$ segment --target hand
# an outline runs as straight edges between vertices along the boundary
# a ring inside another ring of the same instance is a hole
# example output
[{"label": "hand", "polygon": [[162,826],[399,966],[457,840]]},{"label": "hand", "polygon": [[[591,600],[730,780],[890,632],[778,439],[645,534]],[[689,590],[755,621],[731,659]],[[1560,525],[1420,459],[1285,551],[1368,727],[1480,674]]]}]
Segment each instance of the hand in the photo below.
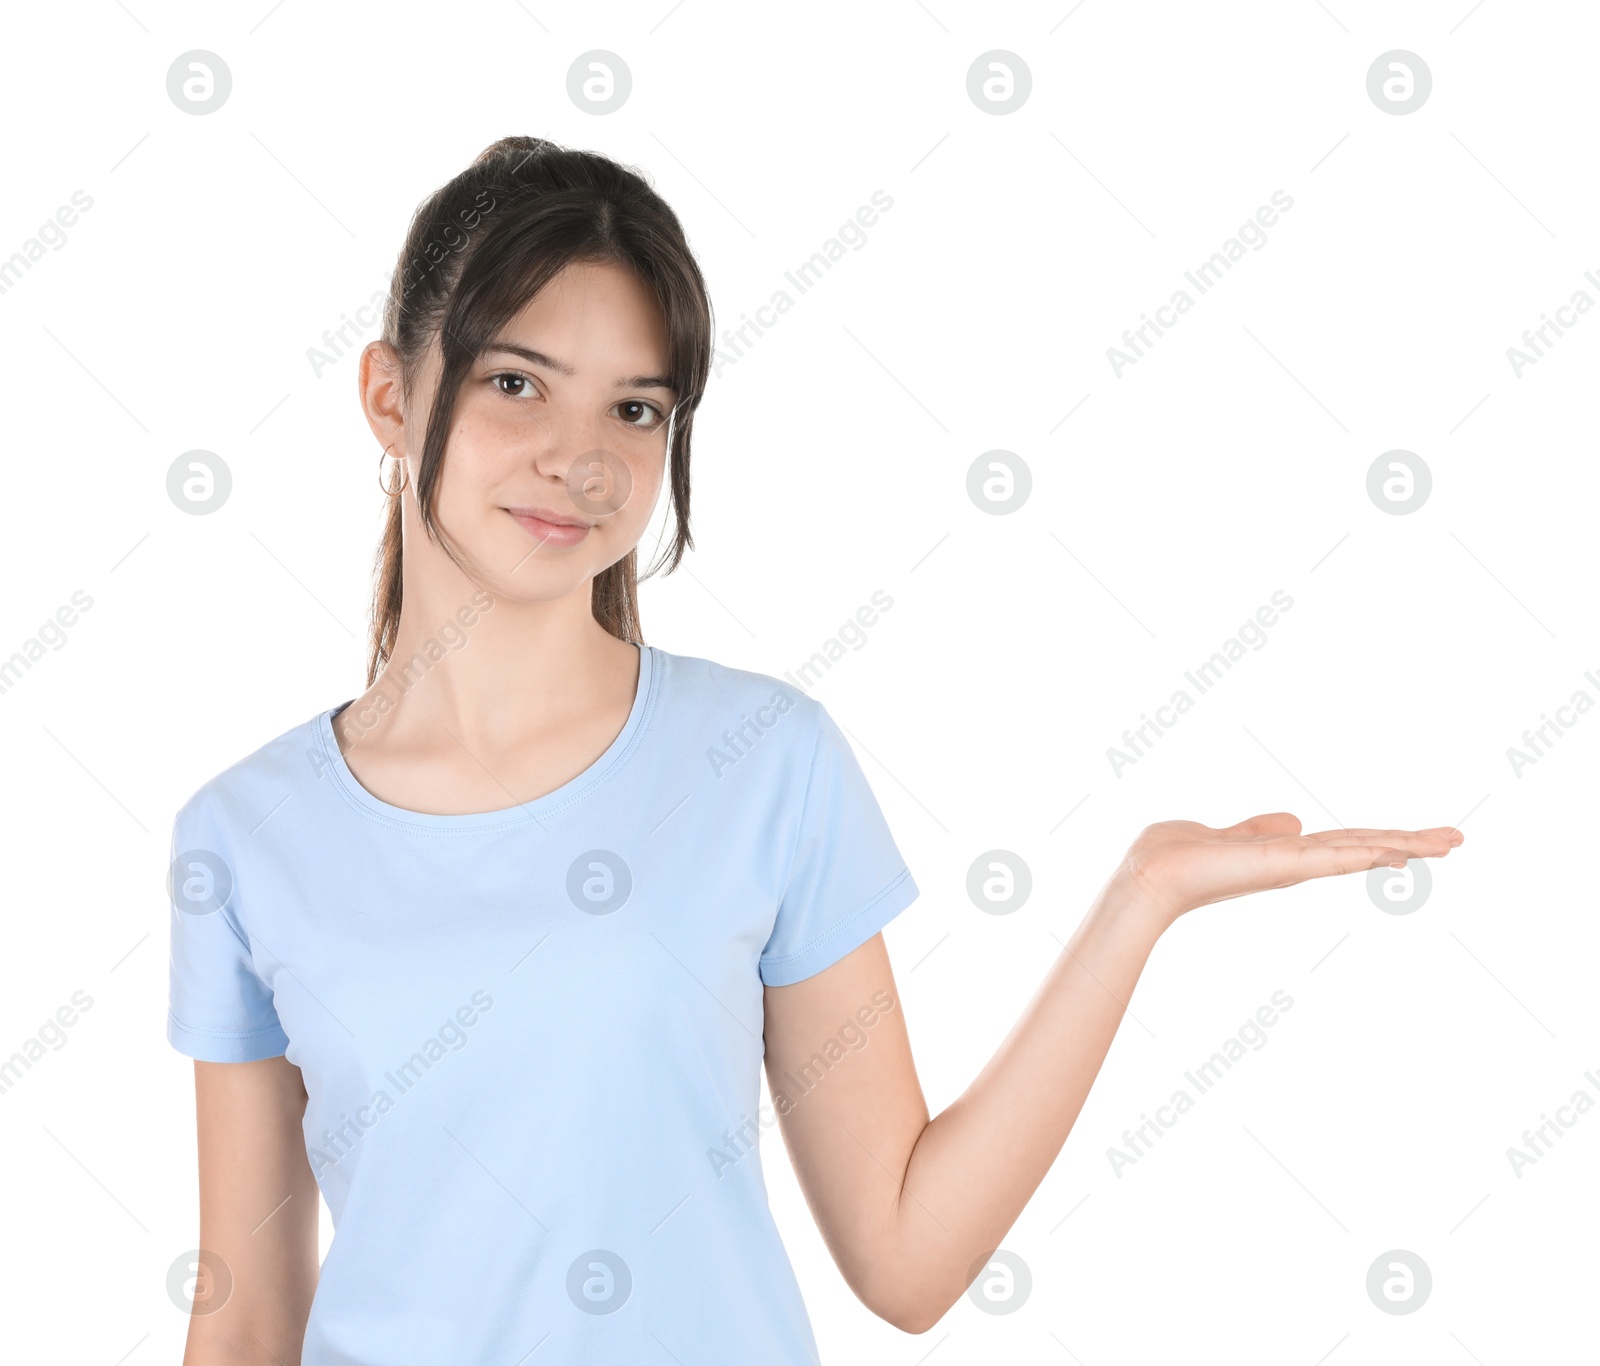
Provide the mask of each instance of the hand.
[{"label": "hand", "polygon": [[1464,841],[1461,832],[1449,826],[1423,830],[1335,829],[1301,836],[1301,822],[1289,812],[1262,814],[1226,828],[1215,829],[1190,821],[1165,821],[1146,827],[1128,851],[1108,886],[1118,884],[1153,904],[1168,925],[1192,908],[1264,890],[1292,885],[1313,878],[1365,871],[1382,866],[1403,867],[1409,857],[1442,857]]}]

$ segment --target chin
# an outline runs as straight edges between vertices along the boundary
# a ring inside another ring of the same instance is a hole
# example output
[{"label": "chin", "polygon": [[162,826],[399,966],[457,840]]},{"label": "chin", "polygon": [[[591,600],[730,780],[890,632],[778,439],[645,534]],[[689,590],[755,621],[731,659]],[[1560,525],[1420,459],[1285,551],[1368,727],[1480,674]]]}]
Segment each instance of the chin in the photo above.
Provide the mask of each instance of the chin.
[{"label": "chin", "polygon": [[495,575],[490,591],[507,600],[532,603],[556,601],[570,594],[591,578],[587,565],[569,558],[558,565],[549,561],[539,562],[545,552],[539,551],[531,555],[518,567]]}]

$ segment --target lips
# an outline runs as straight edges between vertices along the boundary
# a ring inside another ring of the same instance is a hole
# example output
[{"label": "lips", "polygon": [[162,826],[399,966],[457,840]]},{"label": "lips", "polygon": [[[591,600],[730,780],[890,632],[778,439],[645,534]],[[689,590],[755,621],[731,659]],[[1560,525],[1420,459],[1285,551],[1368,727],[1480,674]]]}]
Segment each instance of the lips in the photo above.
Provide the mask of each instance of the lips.
[{"label": "lips", "polygon": [[539,542],[556,546],[572,546],[583,542],[591,528],[591,524],[578,518],[543,508],[506,508],[516,522]]}]

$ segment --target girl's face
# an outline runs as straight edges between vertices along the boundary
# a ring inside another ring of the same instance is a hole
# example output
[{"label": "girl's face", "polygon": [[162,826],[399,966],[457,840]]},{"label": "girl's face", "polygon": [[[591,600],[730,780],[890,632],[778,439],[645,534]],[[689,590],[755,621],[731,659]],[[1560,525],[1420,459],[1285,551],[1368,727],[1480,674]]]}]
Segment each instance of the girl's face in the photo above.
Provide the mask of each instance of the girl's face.
[{"label": "girl's face", "polygon": [[[497,599],[548,601],[569,595],[626,555],[644,535],[662,485],[670,411],[676,396],[667,382],[666,324],[651,293],[629,270],[610,264],[578,263],[564,269],[513,319],[470,369],[459,394],[435,498],[436,519]],[[415,392],[405,398],[404,444],[412,481],[405,493],[407,542],[442,555],[421,533],[412,492],[439,363],[436,345]]]}]

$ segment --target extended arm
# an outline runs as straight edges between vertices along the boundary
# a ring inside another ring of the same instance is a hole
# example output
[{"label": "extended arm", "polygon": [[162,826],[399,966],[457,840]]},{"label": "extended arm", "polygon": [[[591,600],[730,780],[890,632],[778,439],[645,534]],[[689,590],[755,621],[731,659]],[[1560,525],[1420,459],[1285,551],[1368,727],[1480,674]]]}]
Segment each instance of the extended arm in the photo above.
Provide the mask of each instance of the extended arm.
[{"label": "extended arm", "polygon": [[[1296,818],[1280,812],[1221,830],[1175,821],[1148,828],[1106,885],[1005,1041],[960,1098],[930,1121],[881,935],[809,980],[766,991],[768,1085],[791,1103],[776,1107],[801,1186],[841,1272],[864,1304],[906,1332],[926,1332],[959,1299],[1020,1213],[1059,1153],[1098,1074],[1140,974],[1160,933],[1190,907],[1317,877],[1403,863],[1410,856],[1441,856],[1461,841],[1456,831],[1331,831],[1301,838]],[[877,993],[886,993],[895,1008],[878,1013],[861,1046],[822,1070],[818,1051]],[[803,1092],[790,1078],[816,1082]]]}]

